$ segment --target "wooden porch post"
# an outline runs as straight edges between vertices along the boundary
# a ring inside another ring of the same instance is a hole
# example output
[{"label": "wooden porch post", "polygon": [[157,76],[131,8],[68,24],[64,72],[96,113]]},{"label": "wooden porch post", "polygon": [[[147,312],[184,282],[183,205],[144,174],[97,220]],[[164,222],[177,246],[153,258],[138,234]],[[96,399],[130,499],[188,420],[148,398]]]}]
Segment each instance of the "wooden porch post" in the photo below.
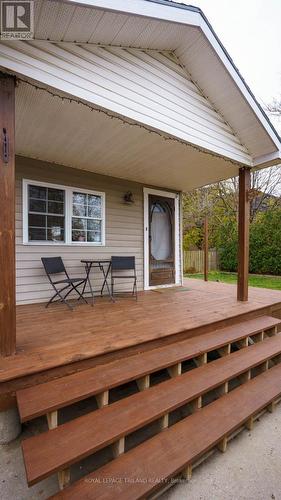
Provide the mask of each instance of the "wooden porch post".
[{"label": "wooden porch post", "polygon": [[15,297],[15,77],[6,74],[0,73],[0,178],[0,356],[8,356],[14,354],[16,349],[16,320]]},{"label": "wooden porch post", "polygon": [[209,237],[208,232],[208,217],[209,216],[205,215],[204,222],[204,281],[208,281],[208,246],[209,248],[208,241]]},{"label": "wooden porch post", "polygon": [[250,168],[244,167],[239,169],[239,205],[238,228],[238,271],[237,294],[237,299],[240,301],[248,301],[248,290],[249,246],[249,201],[250,179]]}]

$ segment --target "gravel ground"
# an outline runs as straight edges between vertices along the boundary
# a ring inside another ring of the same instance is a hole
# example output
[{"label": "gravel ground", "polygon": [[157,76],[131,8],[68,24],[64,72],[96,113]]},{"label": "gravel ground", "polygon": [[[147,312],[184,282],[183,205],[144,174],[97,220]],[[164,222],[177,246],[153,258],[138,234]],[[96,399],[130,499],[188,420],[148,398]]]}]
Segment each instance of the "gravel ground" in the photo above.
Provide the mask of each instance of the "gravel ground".
[{"label": "gravel ground", "polygon": [[[281,500],[281,403],[273,414],[266,414],[256,423],[252,432],[244,431],[231,441],[225,454],[217,452],[195,469],[190,482],[176,485],[161,496],[162,500]],[[0,446],[0,500],[34,500],[45,499],[56,492],[58,487],[56,477],[54,476],[30,488],[26,486],[24,467],[20,447],[20,438],[9,445]],[[39,418],[32,426],[26,427],[21,439],[30,435],[42,431],[46,423]],[[79,476],[87,472],[87,464],[79,465],[74,475]]]}]

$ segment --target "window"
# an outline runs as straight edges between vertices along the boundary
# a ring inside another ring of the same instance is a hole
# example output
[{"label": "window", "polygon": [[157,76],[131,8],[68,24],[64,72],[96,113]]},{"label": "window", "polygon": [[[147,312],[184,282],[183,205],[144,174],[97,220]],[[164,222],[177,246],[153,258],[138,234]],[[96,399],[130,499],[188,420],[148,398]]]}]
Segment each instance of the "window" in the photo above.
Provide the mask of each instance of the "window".
[{"label": "window", "polygon": [[65,194],[64,190],[30,184],[28,187],[28,241],[44,241],[65,242]]},{"label": "window", "polygon": [[102,200],[100,195],[88,194],[76,191],[73,191],[72,208],[72,241],[75,242],[79,241],[91,243],[101,243],[102,237]]},{"label": "window", "polygon": [[105,194],[103,193],[37,182],[35,181],[23,180],[23,242],[31,244],[43,244],[104,245],[105,223]]}]

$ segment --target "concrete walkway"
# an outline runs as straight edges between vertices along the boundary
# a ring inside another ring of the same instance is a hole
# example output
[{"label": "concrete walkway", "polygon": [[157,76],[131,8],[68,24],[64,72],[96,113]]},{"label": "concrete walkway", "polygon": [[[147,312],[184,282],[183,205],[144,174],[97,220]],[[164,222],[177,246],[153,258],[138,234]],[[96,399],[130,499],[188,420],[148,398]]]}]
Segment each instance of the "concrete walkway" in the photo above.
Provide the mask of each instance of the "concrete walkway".
[{"label": "concrete walkway", "polygon": [[230,442],[226,453],[217,452],[195,469],[190,482],[176,485],[161,496],[161,500],[281,500],[281,403],[273,414],[264,414],[255,424],[252,432],[244,430]]},{"label": "concrete walkway", "polygon": [[[244,431],[231,441],[225,454],[217,452],[195,470],[191,482],[176,485],[160,497],[164,500],[281,500],[281,403],[273,414],[265,414],[255,425],[253,432]],[[9,445],[0,446],[0,500],[33,500],[46,499],[57,491],[57,481],[55,476],[48,479],[31,488],[27,488],[19,439]],[[40,419],[25,428],[24,437],[40,432],[45,428],[45,422]],[[82,464],[76,465],[81,475],[88,473],[86,467]]]}]

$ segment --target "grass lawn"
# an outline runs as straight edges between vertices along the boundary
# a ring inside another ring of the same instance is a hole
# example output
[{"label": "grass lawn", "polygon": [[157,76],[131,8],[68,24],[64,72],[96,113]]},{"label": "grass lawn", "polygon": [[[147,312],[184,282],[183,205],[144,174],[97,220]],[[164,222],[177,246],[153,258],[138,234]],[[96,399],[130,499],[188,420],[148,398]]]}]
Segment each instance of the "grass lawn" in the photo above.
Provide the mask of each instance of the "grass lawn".
[{"label": "grass lawn", "polygon": [[[249,276],[249,286],[281,290],[281,276],[257,275],[253,274]],[[209,281],[215,281],[235,284],[237,281],[237,274],[233,273],[217,271],[210,271],[209,274]],[[204,277],[202,273],[197,273],[193,274],[185,274],[185,277],[200,279]]]}]

